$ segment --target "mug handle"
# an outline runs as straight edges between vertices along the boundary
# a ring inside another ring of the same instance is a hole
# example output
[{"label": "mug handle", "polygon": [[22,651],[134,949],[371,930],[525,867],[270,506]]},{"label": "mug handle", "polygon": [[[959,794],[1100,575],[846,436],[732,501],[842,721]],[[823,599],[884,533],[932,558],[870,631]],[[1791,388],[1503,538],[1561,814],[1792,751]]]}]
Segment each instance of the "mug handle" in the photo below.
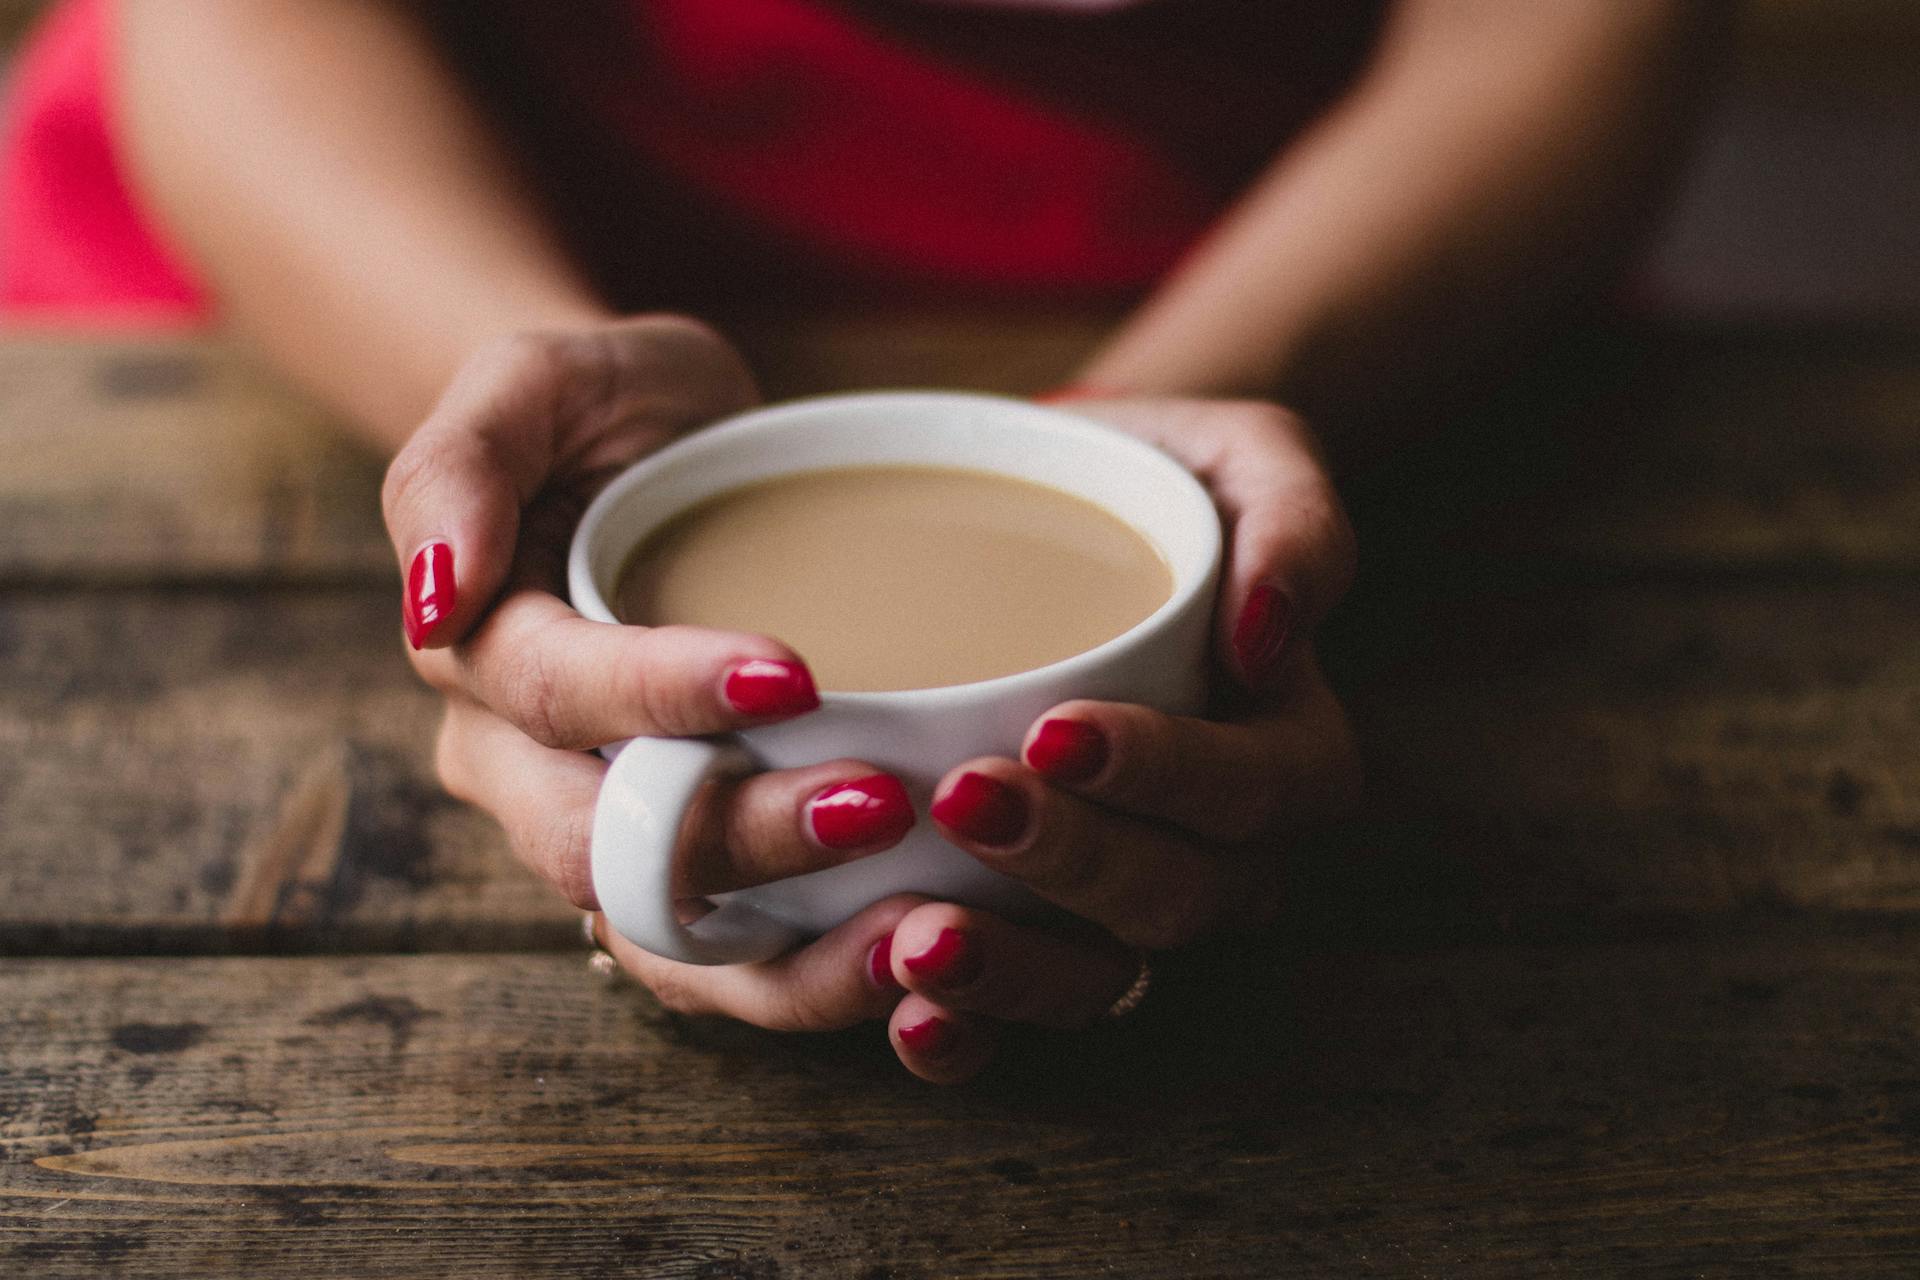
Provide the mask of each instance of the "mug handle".
[{"label": "mug handle", "polygon": [[703,739],[640,738],[602,750],[613,756],[596,801],[591,843],[591,875],[601,911],[616,932],[649,952],[687,964],[716,965],[759,962],[783,953],[805,938],[805,933],[731,895],[715,895],[715,910],[691,924],[681,924],[674,907],[673,870],[683,824],[700,791],[715,780],[752,767],[744,751],[737,746]]}]

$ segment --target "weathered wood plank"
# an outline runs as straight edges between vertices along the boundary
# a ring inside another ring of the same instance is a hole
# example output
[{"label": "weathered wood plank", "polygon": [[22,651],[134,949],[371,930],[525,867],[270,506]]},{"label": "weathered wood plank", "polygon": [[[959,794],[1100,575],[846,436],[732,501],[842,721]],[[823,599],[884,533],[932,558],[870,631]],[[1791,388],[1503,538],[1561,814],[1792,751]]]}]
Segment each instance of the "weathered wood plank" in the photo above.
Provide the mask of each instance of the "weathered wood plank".
[{"label": "weathered wood plank", "polygon": [[438,704],[403,658],[392,591],[49,592],[0,598],[0,863],[12,900],[0,904],[0,947],[14,950],[233,946],[501,946],[563,942],[573,936],[569,912],[507,856],[491,823],[438,792],[428,761]]},{"label": "weathered wood plank", "polygon": [[[1595,335],[1568,348],[1493,411],[1484,430],[1451,425],[1431,451],[1406,464],[1398,506],[1452,502],[1450,546],[1508,556],[1616,566],[1805,565],[1913,570],[1920,556],[1920,342],[1894,335],[1817,338],[1805,334],[1657,333]],[[378,461],[219,343],[170,341],[90,343],[16,337],[0,343],[0,442],[11,462],[0,476],[0,580],[387,580],[394,572],[377,516]],[[927,316],[845,318],[801,325],[762,317],[734,326],[774,397],[875,385],[953,385],[1025,393],[1060,378],[1099,334],[1097,319]]]},{"label": "weathered wood plank", "polygon": [[1783,932],[1595,947],[1463,949],[1398,957],[1304,956],[1176,979],[1128,1030],[1026,1041],[974,1088],[939,1092],[905,1077],[872,1028],[800,1040],[664,1017],[643,994],[597,986],[574,956],[10,963],[0,967],[0,1259],[36,1278],[300,1273],[350,1277],[623,1275],[772,1277],[1417,1275],[1907,1276],[1920,1241],[1920,940],[1904,930],[1830,939]]},{"label": "weathered wood plank", "polygon": [[[1390,902],[1401,917],[1390,925],[1473,926],[1502,918],[1550,927],[1569,918],[1793,908],[1913,912],[1920,900],[1920,594],[1920,584],[1521,586],[1461,579],[1424,591],[1387,584],[1361,591],[1326,641],[1370,746],[1375,788],[1369,813],[1326,845],[1370,854],[1364,867],[1302,855],[1306,924]],[[0,599],[0,950],[20,952],[247,946],[393,948],[571,944],[568,911],[512,863],[488,821],[440,796],[427,763],[437,709],[402,659],[389,590],[15,593]]]},{"label": "weathered wood plank", "polygon": [[168,339],[91,343],[14,337],[0,344],[0,446],[8,457],[0,488],[0,581],[129,581],[214,578],[394,576],[393,557],[381,525],[377,495],[382,466],[371,454],[347,442],[323,417],[214,342]]},{"label": "weathered wood plank", "polygon": [[1920,625],[1920,582],[1748,586],[1695,583],[1513,586],[1475,593],[1471,579],[1438,579],[1415,594],[1361,591],[1326,643],[1348,686],[1373,770],[1375,810],[1345,838],[1397,853],[1396,866],[1435,856],[1456,869],[1461,891],[1498,913],[1542,922],[1580,913],[1706,912],[1779,907],[1908,912],[1920,901]]},{"label": "weathered wood plank", "polygon": [[1527,376],[1490,412],[1491,425],[1463,441],[1442,436],[1434,452],[1451,452],[1460,503],[1479,501],[1478,509],[1463,511],[1458,549],[1513,558],[1627,570],[1816,569],[1914,572],[1920,568],[1920,342],[1914,333],[1666,332],[1598,334],[1562,348]]}]

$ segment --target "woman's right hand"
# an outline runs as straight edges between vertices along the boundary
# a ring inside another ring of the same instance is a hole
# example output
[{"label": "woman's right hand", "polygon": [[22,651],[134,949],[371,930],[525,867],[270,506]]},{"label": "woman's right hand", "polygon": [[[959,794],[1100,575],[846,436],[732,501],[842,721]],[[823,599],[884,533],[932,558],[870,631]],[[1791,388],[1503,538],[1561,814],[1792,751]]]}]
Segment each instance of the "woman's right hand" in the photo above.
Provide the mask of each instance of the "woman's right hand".
[{"label": "woman's right hand", "polygon": [[[818,705],[811,677],[797,653],[768,637],[681,626],[616,626],[584,619],[565,602],[564,565],[572,529],[592,496],[621,469],[688,431],[757,403],[757,390],[743,362],[725,341],[696,321],[659,315],[503,340],[475,353],[392,464],[383,493],[387,523],[405,577],[403,619],[415,667],[448,701],[437,749],[437,768],[447,790],[494,815],[520,859],[579,908],[596,909],[588,856],[594,806],[605,764],[590,750],[628,737],[709,735],[803,714]],[[839,760],[802,769],[753,775],[720,792],[695,821],[681,869],[683,896],[697,898],[816,870],[891,847],[912,826],[913,812],[899,781],[860,761]],[[877,905],[806,948],[769,964],[708,970],[656,961],[641,976],[671,1007],[725,1012],[767,1026],[825,1028],[886,1016],[902,993],[871,979],[866,961],[873,947],[915,903],[905,900]]]}]

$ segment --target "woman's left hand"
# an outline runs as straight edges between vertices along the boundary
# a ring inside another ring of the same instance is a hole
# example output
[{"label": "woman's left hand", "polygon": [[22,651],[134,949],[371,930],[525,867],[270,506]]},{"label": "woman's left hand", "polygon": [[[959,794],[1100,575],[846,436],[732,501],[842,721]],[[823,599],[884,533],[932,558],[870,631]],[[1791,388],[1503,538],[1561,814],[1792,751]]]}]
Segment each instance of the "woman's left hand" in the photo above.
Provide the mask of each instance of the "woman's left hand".
[{"label": "woman's left hand", "polygon": [[884,950],[892,975],[907,991],[890,1017],[890,1036],[905,1066],[929,1081],[956,1082],[984,1067],[1005,1021],[1068,1028],[1097,1022],[1136,978],[1143,952],[1180,947],[1221,929],[1263,926],[1278,912],[1288,839],[1342,815],[1357,801],[1361,773],[1350,727],[1313,654],[1311,631],[1348,588],[1354,569],[1353,535],[1304,422],[1284,409],[1257,401],[1078,401],[1072,408],[1167,450],[1201,478],[1223,515],[1228,542],[1216,614],[1217,681],[1211,719],[1166,715],[1132,704],[1072,700],[1047,711],[1028,731],[1020,760],[991,757],[963,762],[941,780],[931,816],[951,842],[1105,931],[1075,938],[1010,924],[990,914],[947,903],[920,904],[899,919]]},{"label": "woman's left hand", "polygon": [[766,963],[706,968],[651,956],[595,921],[595,939],[671,1009],[791,1030],[826,1030],[885,1017],[891,1044],[906,1068],[930,1082],[958,1083],[986,1067],[1009,1023],[1069,1029],[1097,1023],[1136,980],[1143,951],[1177,947],[1220,929],[1263,925],[1277,912],[1288,837],[1340,816],[1358,797],[1359,767],[1349,726],[1312,653],[1311,630],[1345,591],[1353,572],[1352,534],[1303,422],[1283,408],[1252,402],[1118,400],[1076,403],[1073,409],[1164,448],[1201,478],[1223,515],[1228,546],[1216,613],[1216,679],[1209,719],[1164,715],[1133,704],[1074,701],[1050,709],[1030,728],[1019,760],[981,757],[952,769],[937,790],[931,817],[956,845],[1090,922],[1069,932],[1019,926],[979,910],[904,894],[881,901],[808,946]]}]

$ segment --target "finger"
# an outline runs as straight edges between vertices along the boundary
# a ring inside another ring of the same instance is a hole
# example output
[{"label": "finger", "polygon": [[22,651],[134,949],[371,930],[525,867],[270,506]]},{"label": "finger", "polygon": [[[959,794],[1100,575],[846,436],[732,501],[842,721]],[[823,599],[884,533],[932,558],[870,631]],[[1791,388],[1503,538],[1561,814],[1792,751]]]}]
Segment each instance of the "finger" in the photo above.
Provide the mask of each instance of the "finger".
[{"label": "finger", "polygon": [[1106,423],[1165,449],[1203,481],[1227,521],[1228,536],[1215,631],[1222,663],[1251,687],[1265,687],[1279,676],[1283,655],[1310,634],[1351,585],[1355,560],[1353,532],[1305,422],[1283,407],[1256,401],[1129,400],[1075,402],[1071,411]]},{"label": "finger", "polygon": [[755,774],[715,789],[688,840],[686,852],[675,872],[681,896],[701,897],[785,879],[865,857],[897,844],[914,825],[914,810],[903,785],[897,778],[857,761],[841,760],[799,769]]},{"label": "finger", "polygon": [[875,984],[866,965],[869,953],[922,898],[902,895],[876,903],[813,942],[776,959],[754,964],[707,966],[683,964],[646,952],[608,928],[597,916],[595,939],[670,1010],[690,1016],[725,1016],[777,1031],[833,1031],[886,1016],[902,998],[899,988]]},{"label": "finger", "polygon": [[438,739],[435,766],[448,793],[483,808],[500,823],[516,857],[578,908],[596,908],[589,860],[594,809],[606,765],[596,756],[541,747],[502,719],[471,703],[456,699],[448,704]]},{"label": "finger", "polygon": [[993,915],[950,903],[934,902],[915,908],[896,925],[889,952],[890,972],[903,986],[947,1008],[1056,1029],[1077,1029],[1098,1021],[1132,983],[1139,970],[1134,951],[1110,939],[1069,939],[1012,924]]},{"label": "finger", "polygon": [[1358,801],[1360,785],[1358,754],[1348,719],[1325,681],[1317,678],[1288,687],[1289,699],[1239,722],[1220,722],[1164,714],[1136,704],[1075,700],[1050,709],[1029,729],[1021,758],[1048,782],[1117,810],[1170,823],[1213,840],[1232,843],[1305,830],[1344,816]]},{"label": "finger", "polygon": [[889,1020],[889,1038],[902,1064],[919,1078],[935,1084],[957,1084],[975,1075],[989,1063],[998,1045],[1001,1029],[993,1020],[942,1005],[917,994],[910,994],[900,999]]},{"label": "finger", "polygon": [[388,469],[383,495],[388,527],[404,573],[402,619],[407,641],[414,650],[451,643],[466,634],[501,588],[519,533],[520,512],[543,468],[534,449],[500,452],[478,436],[433,419],[407,442]]},{"label": "finger", "polygon": [[485,705],[545,746],[581,750],[635,736],[688,736],[715,733],[805,713],[820,705],[811,674],[800,657],[785,645],[766,637],[685,626],[637,627],[588,621],[558,598],[541,590],[514,591],[487,617],[469,641],[453,649],[414,657],[417,668],[438,689]]},{"label": "finger", "polygon": [[947,838],[991,868],[1020,881],[1041,896],[1100,925],[1131,946],[1157,950],[1181,946],[1224,924],[1244,923],[1269,910],[1278,885],[1260,882],[1276,869],[1275,859],[1229,859],[1216,856],[1179,830],[1108,811],[1047,784],[1028,768],[1006,759],[983,758],[965,764],[942,780],[929,813]]},{"label": "finger", "polygon": [[559,473],[574,477],[623,465],[692,426],[750,405],[757,398],[749,374],[722,340],[696,321],[652,315],[583,332],[517,334],[490,344],[465,364],[421,427],[395,457],[383,486],[383,509],[404,577],[403,624],[414,649],[454,643],[472,628],[505,583],[519,530],[520,511]]},{"label": "finger", "polygon": [[[687,850],[676,870],[678,897],[697,898],[782,879],[864,857],[897,844],[914,822],[911,803],[900,780],[860,762],[842,760],[797,770],[757,774],[715,790],[703,813],[692,816]],[[448,792],[489,812],[500,822],[517,857],[577,906],[594,907],[590,852],[593,815],[606,766],[594,756],[538,746],[508,723],[468,702],[450,702],[439,738],[437,766]]]}]

